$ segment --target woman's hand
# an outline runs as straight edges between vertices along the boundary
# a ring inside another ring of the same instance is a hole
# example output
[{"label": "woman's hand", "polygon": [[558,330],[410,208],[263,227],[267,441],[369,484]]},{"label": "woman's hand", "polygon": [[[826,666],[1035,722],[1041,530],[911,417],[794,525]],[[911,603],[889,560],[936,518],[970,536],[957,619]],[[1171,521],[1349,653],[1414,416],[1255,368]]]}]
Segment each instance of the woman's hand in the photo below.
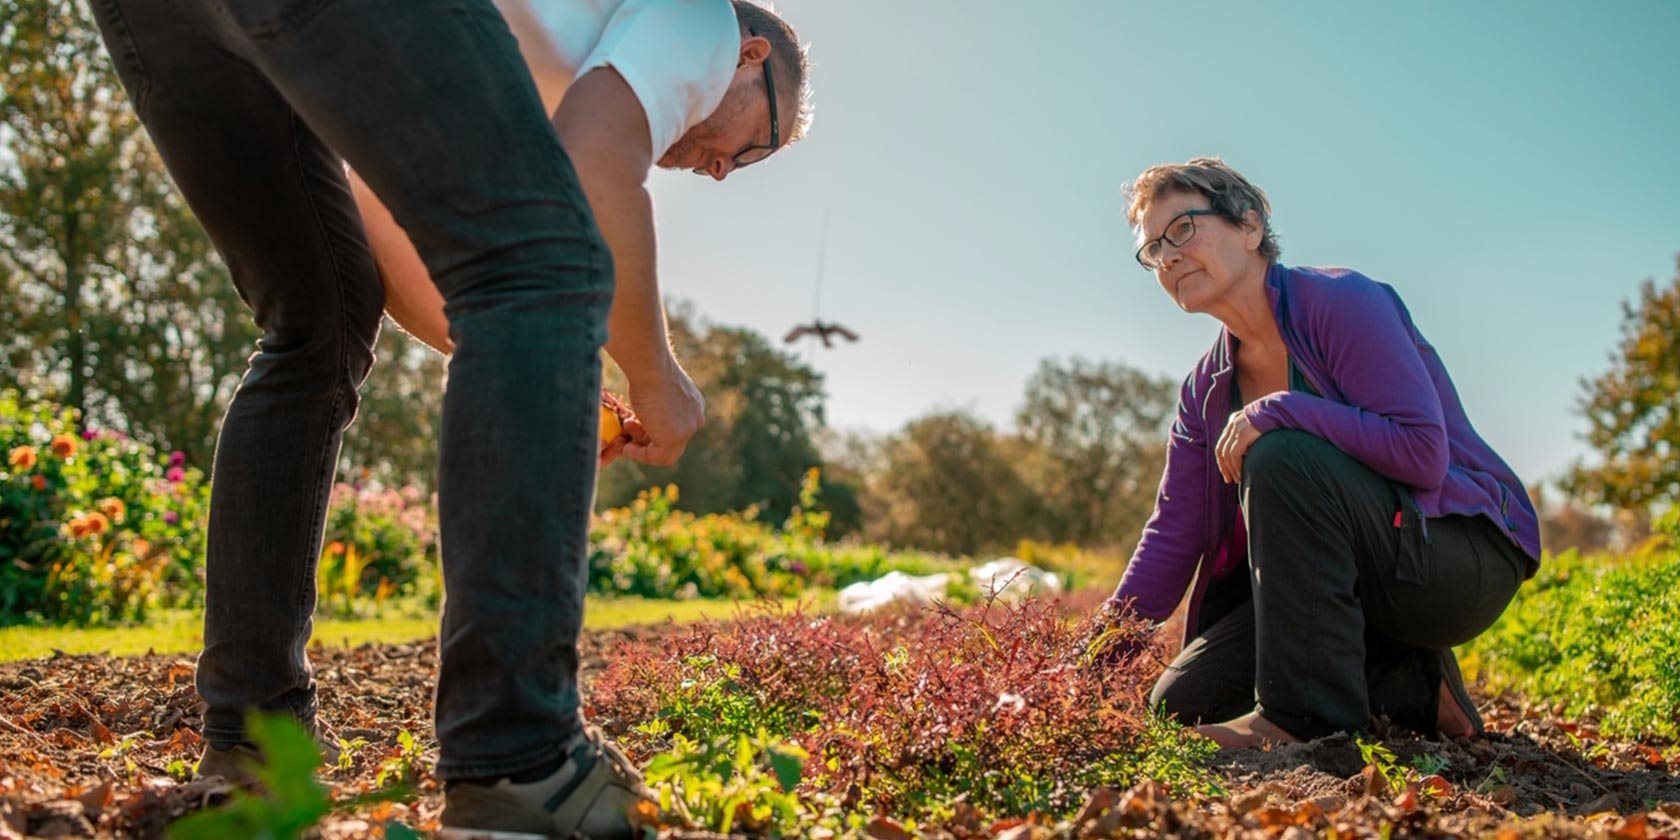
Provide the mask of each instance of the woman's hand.
[{"label": "woman's hand", "polygon": [[1240,482],[1243,460],[1247,450],[1261,434],[1250,422],[1243,411],[1239,410],[1231,415],[1216,445],[1215,452],[1218,465],[1224,481],[1230,485]]},{"label": "woman's hand", "polygon": [[1119,603],[1107,601],[1094,613],[1083,621],[1075,631],[1074,655],[1081,668],[1089,668],[1116,673],[1122,672],[1135,660],[1146,653],[1159,657],[1157,633],[1158,625],[1138,615],[1129,600]]}]

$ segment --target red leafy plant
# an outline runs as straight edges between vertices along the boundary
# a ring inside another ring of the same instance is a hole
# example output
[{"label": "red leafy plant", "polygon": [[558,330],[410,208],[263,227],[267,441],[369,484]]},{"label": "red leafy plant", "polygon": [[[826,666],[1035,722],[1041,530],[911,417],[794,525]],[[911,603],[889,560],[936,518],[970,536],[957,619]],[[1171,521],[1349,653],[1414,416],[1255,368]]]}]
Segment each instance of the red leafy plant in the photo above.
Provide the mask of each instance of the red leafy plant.
[{"label": "red leafy plant", "polygon": [[[1081,623],[1093,605],[1032,599],[1015,605],[995,601],[969,608],[899,608],[862,616],[817,615],[764,607],[731,624],[699,623],[653,643],[625,642],[593,682],[591,716],[642,753],[663,751],[674,736],[703,741],[761,732],[796,744],[809,754],[799,789],[815,813],[828,809],[936,821],[957,809],[981,808],[997,816],[1064,816],[1077,809],[1094,786],[1126,788],[1145,776],[1188,789],[1210,790],[1196,764],[1211,748],[1151,714],[1146,695],[1161,666],[1161,652],[1142,622],[1105,613]],[[1091,640],[1138,652],[1125,657],[1102,657]]]}]

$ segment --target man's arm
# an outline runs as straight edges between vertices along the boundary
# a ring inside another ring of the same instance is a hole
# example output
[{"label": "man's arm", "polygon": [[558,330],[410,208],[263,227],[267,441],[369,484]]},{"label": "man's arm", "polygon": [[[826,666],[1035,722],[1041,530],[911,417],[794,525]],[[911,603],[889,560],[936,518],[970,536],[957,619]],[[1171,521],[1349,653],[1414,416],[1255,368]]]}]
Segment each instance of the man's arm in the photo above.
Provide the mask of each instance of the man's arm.
[{"label": "man's arm", "polygon": [[600,67],[575,82],[554,115],[554,125],[578,175],[594,215],[613,256],[616,284],[606,349],[631,380],[659,375],[671,359],[666,324],[657,282],[655,233],[652,202],[644,184],[652,163],[646,116],[632,90],[614,70]]},{"label": "man's arm", "polygon": [[639,419],[629,430],[634,440],[624,451],[633,460],[654,464],[675,463],[689,439],[704,421],[704,400],[671,353],[657,277],[652,202],[644,184],[652,161],[647,117],[639,101],[625,80],[611,67],[600,67],[573,81],[554,116],[554,124],[614,259],[616,285],[606,350],[625,372],[630,384],[629,400]]},{"label": "man's arm", "polygon": [[[652,162],[647,117],[638,99],[617,72],[604,66],[588,73],[569,87],[553,121],[615,261],[616,291],[610,315],[607,351],[625,372],[630,383],[629,399],[639,419],[627,428],[634,441],[624,449],[627,457],[650,464],[673,464],[704,419],[704,400],[670,351],[657,276],[652,203],[644,184]],[[442,299],[408,237],[366,185],[352,174],[353,189],[386,290],[386,310],[401,328],[443,353],[452,352]]]},{"label": "man's arm", "polygon": [[527,0],[494,0],[494,4],[502,14],[517,42],[521,54],[533,78],[546,111],[552,115],[572,81],[576,66],[568,61],[559,53]]},{"label": "man's arm", "polygon": [[452,352],[442,298],[411,241],[389,212],[360,177],[352,171],[349,175],[353,195],[363,220],[366,235],[385,289],[385,312],[406,332],[445,355]]}]

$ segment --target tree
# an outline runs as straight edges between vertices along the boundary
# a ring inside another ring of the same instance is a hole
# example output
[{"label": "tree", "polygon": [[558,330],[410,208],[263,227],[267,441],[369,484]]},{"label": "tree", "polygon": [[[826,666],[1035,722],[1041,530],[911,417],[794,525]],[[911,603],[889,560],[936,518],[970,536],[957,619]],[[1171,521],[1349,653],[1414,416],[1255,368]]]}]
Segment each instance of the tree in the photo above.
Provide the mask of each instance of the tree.
[{"label": "tree", "polygon": [[982,420],[964,411],[945,411],[918,418],[883,443],[877,469],[871,477],[863,500],[867,537],[892,544],[966,555],[1012,545],[1022,535],[1021,524],[1034,519],[1033,499],[997,433]]},{"label": "tree", "polygon": [[870,477],[876,473],[883,436],[866,430],[841,430],[825,427],[818,431],[817,443],[822,463],[821,485],[823,506],[830,514],[828,533],[829,538],[839,538],[862,533],[865,523],[862,495]]},{"label": "tree", "polygon": [[1597,465],[1575,464],[1563,483],[1572,494],[1596,503],[1647,510],[1653,505],[1680,502],[1680,259],[1677,259],[1676,279],[1661,289],[1648,279],[1641,287],[1638,306],[1623,302],[1622,340],[1617,353],[1611,356],[1611,368],[1597,378],[1582,382],[1584,393],[1580,407],[1589,424],[1587,441],[1601,459]]},{"label": "tree", "polygon": [[1029,480],[1040,496],[1051,540],[1090,546],[1114,546],[1135,539],[1152,507],[1154,492],[1164,465],[1166,421],[1176,405],[1176,389],[1170,380],[1149,375],[1118,362],[1093,362],[1075,357],[1066,363],[1046,358],[1027,383],[1024,402],[1017,414],[1017,433],[1031,445],[1026,460]]},{"label": "tree", "polygon": [[[704,324],[689,307],[674,306],[669,316],[673,348],[707,400],[707,423],[690,442],[680,462],[669,468],[644,467],[624,460],[601,473],[597,507],[621,506],[647,487],[668,484],[679,486],[681,507],[701,514],[759,506],[768,520],[784,519],[797,501],[800,482],[807,469],[822,464],[813,439],[824,420],[822,376],[750,329]],[[608,388],[623,394],[623,374],[609,368]]]},{"label": "tree", "polygon": [[13,0],[0,11],[0,277],[0,315],[8,326],[0,341],[0,378],[80,410],[85,423],[121,429],[147,442],[185,449],[198,461],[207,463],[216,427],[254,345],[256,333],[210,243],[173,188],[160,161],[123,94],[84,5],[67,0]]}]

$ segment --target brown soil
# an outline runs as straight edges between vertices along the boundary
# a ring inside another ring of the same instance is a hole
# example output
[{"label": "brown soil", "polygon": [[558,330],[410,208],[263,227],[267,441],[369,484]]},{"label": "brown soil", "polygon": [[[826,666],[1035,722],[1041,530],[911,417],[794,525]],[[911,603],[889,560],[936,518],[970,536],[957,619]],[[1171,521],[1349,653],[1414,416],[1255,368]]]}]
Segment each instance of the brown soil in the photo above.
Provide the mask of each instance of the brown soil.
[{"label": "brown soil", "polygon": [[[1387,789],[1346,735],[1265,751],[1224,751],[1213,762],[1232,794],[1220,799],[1177,799],[1149,784],[1127,792],[1095,791],[1082,819],[1050,827],[1014,821],[973,828],[954,824],[929,835],[951,837],[1193,837],[1432,836],[1680,838],[1680,750],[1667,744],[1623,742],[1599,737],[1590,723],[1565,721],[1517,697],[1479,697],[1489,734],[1461,744],[1398,731],[1379,733],[1400,766],[1442,765],[1432,791]],[[179,782],[170,776],[190,767],[203,747],[197,733],[203,707],[192,686],[193,661],[183,656],[110,657],[91,654],[0,664],[0,840],[18,837],[160,837],[169,820],[224,799],[231,793],[221,782]],[[375,837],[388,819],[426,830],[436,828],[442,791],[426,772],[434,756],[429,713],[436,658],[432,643],[312,650],[322,691],[322,717],[342,739],[367,741],[351,753],[349,769],[326,777],[341,798],[371,790],[382,766],[403,756],[397,733],[407,730],[419,741],[417,794],[405,804],[382,804],[330,817],[319,832],[326,838]],[[659,629],[589,633],[583,641],[585,675],[599,668],[607,651],[618,641],[657,640]],[[874,836],[893,837],[897,827],[882,819],[871,829]]]}]

